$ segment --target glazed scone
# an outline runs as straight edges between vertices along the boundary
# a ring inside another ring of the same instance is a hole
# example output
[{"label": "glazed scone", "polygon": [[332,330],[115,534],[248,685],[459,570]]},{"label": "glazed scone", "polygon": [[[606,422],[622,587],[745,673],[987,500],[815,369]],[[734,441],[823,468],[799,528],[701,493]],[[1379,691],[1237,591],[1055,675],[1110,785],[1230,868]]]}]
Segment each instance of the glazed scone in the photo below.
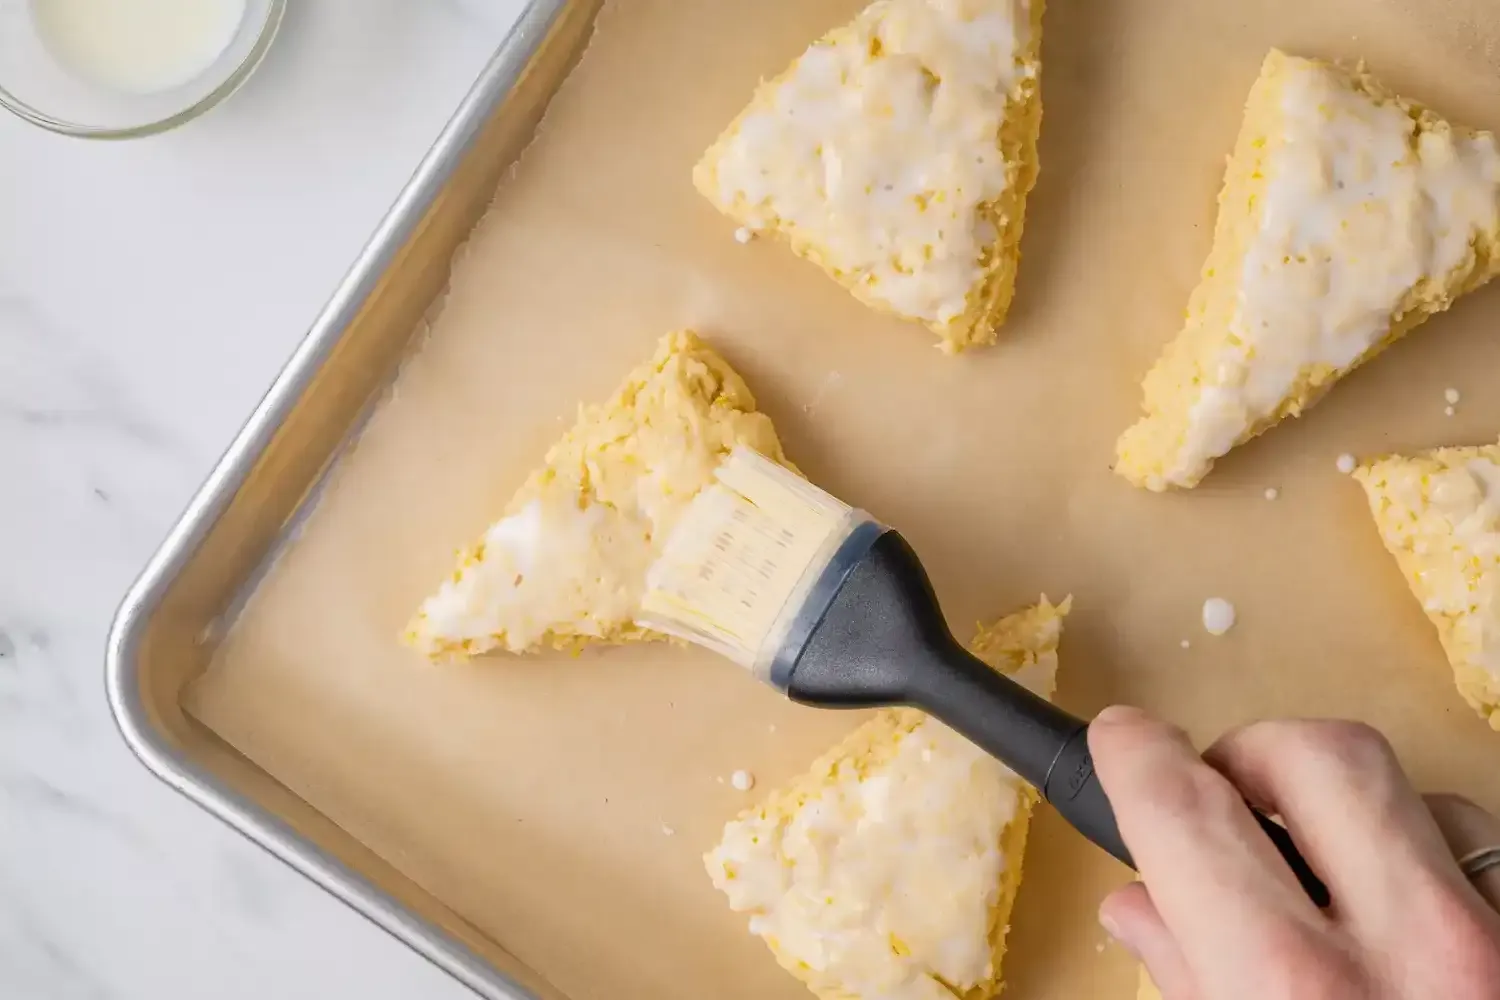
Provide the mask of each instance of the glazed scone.
[{"label": "glazed scone", "polygon": [[460,554],[457,568],[418,612],[404,637],[411,645],[433,659],[460,659],[498,648],[518,653],[549,647],[571,650],[592,641],[614,642],[657,637],[633,624],[647,571],[681,513],[729,452],[741,444],[784,464],[785,458],[769,418],[757,412],[751,391],[725,361],[690,331],[663,337],[653,358],[630,374],[615,395],[601,405],[580,407],[578,419],[511,499],[503,515],[475,546]]},{"label": "glazed scone", "polygon": [[1134,484],[1154,490],[1195,487],[1219,457],[1289,416],[1299,416],[1341,377],[1500,270],[1500,150],[1493,135],[1450,125],[1431,112],[1392,94],[1368,75],[1272,51],[1251,91],[1236,149],[1229,163],[1211,253],[1187,308],[1185,327],[1144,380],[1144,417],[1118,441],[1116,471]]},{"label": "glazed scone", "polygon": [[780,76],[761,85],[750,104],[699,161],[693,176],[697,187],[715,206],[753,232],[775,232],[868,305],[929,326],[948,353],[993,341],[1013,298],[1026,198],[1036,179],[1041,107],[1039,85],[1042,0],[876,0],[852,21],[816,42]]},{"label": "glazed scone", "polygon": [[1449,448],[1409,457],[1392,456],[1361,466],[1355,474],[1365,491],[1384,544],[1395,557],[1414,594],[1436,627],[1462,695],[1495,729],[1500,730],[1500,446]]},{"label": "glazed scone", "polygon": [[[883,710],[811,766],[809,771],[727,825],[721,843],[704,858],[710,876],[735,911],[750,914],[750,931],[764,939],[779,963],[823,1000],[944,1000],[991,997],[999,985],[1010,914],[1020,880],[1029,816],[1038,795],[1012,772],[943,725],[916,710]],[[1053,607],[1044,597],[1039,605],[981,630],[970,648],[988,663],[1049,698],[1055,686],[1057,647],[1068,602]]]}]

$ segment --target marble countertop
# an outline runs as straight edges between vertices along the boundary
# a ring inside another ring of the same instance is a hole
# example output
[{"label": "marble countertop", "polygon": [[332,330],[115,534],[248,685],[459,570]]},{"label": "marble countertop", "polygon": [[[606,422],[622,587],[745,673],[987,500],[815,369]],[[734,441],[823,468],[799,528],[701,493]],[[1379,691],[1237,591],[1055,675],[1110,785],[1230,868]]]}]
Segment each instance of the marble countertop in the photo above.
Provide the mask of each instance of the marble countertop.
[{"label": "marble countertop", "polygon": [[0,114],[0,570],[0,996],[17,1000],[174,1000],[178,998],[462,998],[470,995],[413,953],[151,777],[120,741],[104,702],[102,662],[107,628],[118,600],[282,364],[518,12],[525,0],[295,0],[274,50],[245,90],[204,118],[170,134],[127,143],[101,144],[54,137]]}]

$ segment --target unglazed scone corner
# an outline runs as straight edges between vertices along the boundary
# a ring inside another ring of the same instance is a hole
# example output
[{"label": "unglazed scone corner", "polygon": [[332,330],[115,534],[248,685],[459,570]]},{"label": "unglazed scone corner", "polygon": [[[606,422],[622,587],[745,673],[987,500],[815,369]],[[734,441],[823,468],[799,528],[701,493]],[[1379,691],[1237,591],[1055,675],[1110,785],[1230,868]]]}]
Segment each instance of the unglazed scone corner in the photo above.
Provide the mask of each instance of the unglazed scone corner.
[{"label": "unglazed scone corner", "polygon": [[453,574],[421,606],[404,634],[405,641],[433,660],[457,660],[499,649],[521,654],[547,648],[575,650],[589,643],[658,638],[635,624],[647,570],[687,504],[711,481],[720,462],[737,446],[744,445],[788,465],[770,419],[759,412],[747,384],[711,347],[689,330],[662,337],[652,358],[630,373],[615,394],[603,403],[580,406],[576,422],[548,452],[543,463],[515,493],[501,516],[475,545],[460,553]]},{"label": "unglazed scone corner", "polygon": [[[779,963],[822,1000],[931,1000],[941,997],[987,1000],[1000,988],[1007,931],[1021,875],[1029,817],[1038,794],[1004,766],[935,720],[913,709],[883,710],[811,765],[808,771],[727,825],[720,843],[704,857],[708,873],[735,911],[749,914],[751,931],[764,940]],[[1055,687],[1058,642],[1069,601],[1054,606],[1044,598],[1035,606],[980,630],[969,648],[990,665],[1050,699]]]},{"label": "unglazed scone corner", "polygon": [[1490,446],[1446,448],[1409,456],[1390,456],[1359,466],[1354,475],[1363,486],[1384,545],[1395,558],[1411,590],[1436,628],[1463,698],[1494,728],[1500,731],[1500,444]]},{"label": "unglazed scone corner", "polygon": [[1144,380],[1144,416],[1119,439],[1115,470],[1134,484],[1154,490],[1194,487],[1229,450],[1312,406],[1336,381],[1500,271],[1500,148],[1491,134],[1453,126],[1422,106],[1396,96],[1365,72],[1271,51],[1251,92],[1221,193],[1212,249],[1186,311],[1185,326]]},{"label": "unglazed scone corner", "polygon": [[993,342],[1014,297],[1026,200],[1038,173],[1037,139],[1041,125],[1040,46],[1043,0],[876,0],[852,21],[818,40],[781,75],[760,85],[749,105],[704,155],[693,172],[695,187],[719,209],[751,231],[776,233],[870,307],[927,325],[947,353]]}]

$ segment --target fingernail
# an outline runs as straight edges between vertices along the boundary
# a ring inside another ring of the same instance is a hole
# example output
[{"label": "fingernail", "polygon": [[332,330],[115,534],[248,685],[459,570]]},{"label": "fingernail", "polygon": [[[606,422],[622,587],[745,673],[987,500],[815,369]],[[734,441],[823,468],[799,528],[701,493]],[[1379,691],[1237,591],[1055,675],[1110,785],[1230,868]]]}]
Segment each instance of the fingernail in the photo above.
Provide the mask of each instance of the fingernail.
[{"label": "fingernail", "polygon": [[1099,712],[1094,721],[1106,725],[1115,725],[1135,723],[1147,718],[1149,714],[1138,708],[1126,705],[1112,705]]},{"label": "fingernail", "polygon": [[1139,960],[1141,956],[1131,942],[1124,937],[1120,926],[1114,918],[1105,910],[1100,910],[1098,917],[1099,923],[1104,930],[1115,943],[1133,957]]}]

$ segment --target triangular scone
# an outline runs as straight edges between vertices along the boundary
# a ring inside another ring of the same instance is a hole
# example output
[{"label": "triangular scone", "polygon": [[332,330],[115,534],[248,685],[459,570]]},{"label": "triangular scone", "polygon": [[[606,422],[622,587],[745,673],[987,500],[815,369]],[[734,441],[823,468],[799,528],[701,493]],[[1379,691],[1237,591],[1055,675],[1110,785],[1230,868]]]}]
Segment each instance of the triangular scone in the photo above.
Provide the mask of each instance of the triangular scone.
[{"label": "triangular scone", "polygon": [[1035,183],[1041,110],[1039,83],[1042,0],[877,0],[852,21],[816,42],[782,75],[761,85],[749,106],[707,152],[694,171],[695,186],[722,211],[753,231],[776,231],[787,238],[796,253],[818,264],[868,306],[927,324],[949,353],[993,341],[1013,297],[1026,197]]},{"label": "triangular scone", "polygon": [[[1020,877],[1029,816],[1038,795],[1010,770],[938,722],[916,710],[883,710],[811,766],[810,770],[726,826],[721,843],[704,858],[708,872],[734,911],[750,913],[750,930],[765,940],[780,964],[823,1000],[951,1000],[953,996],[987,1000],[999,988],[1006,933]],[[1044,597],[1039,605],[980,630],[970,649],[991,665],[1050,698],[1055,686],[1057,647],[1068,602],[1053,607]]]},{"label": "triangular scone", "polygon": [[1463,697],[1500,731],[1500,443],[1496,446],[1442,449],[1410,457],[1392,456],[1361,467],[1354,473],[1365,489],[1385,546],[1395,557],[1411,589],[1436,627]]},{"label": "triangular scone", "polygon": [[1459,128],[1392,94],[1366,74],[1272,51],[1251,91],[1236,148],[1227,168],[1212,250],[1187,309],[1185,327],[1145,379],[1144,418],[1119,439],[1116,471],[1135,484],[1155,490],[1196,485],[1219,457],[1289,416],[1297,416],[1347,373],[1500,270],[1500,149],[1492,135]]},{"label": "triangular scone", "polygon": [[457,659],[499,648],[520,653],[546,647],[573,649],[590,642],[657,638],[634,624],[646,573],[680,514],[732,449],[743,444],[779,462],[786,461],[769,418],[755,411],[755,400],[740,376],[692,332],[678,332],[661,339],[654,357],[629,375],[619,390],[604,404],[581,407],[577,421],[509,502],[504,515],[475,546],[463,553],[451,577],[422,606],[406,633],[407,642],[434,659]]}]

